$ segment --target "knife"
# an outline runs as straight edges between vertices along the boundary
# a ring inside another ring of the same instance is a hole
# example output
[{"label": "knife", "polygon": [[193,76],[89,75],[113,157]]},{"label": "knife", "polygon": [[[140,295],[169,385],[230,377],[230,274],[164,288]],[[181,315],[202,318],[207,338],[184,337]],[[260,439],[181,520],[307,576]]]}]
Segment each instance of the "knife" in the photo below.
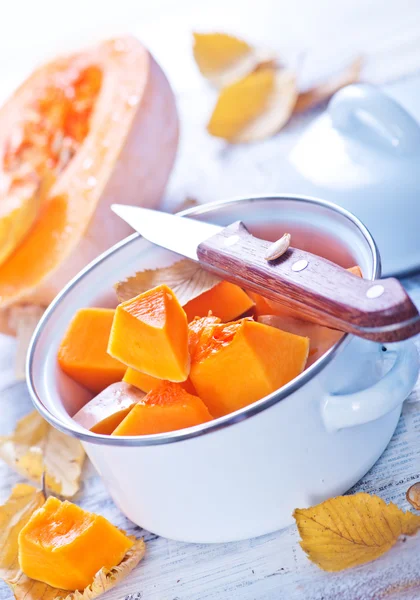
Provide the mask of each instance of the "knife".
[{"label": "knife", "polygon": [[271,243],[253,236],[240,220],[225,227],[167,213],[133,206],[114,204],[112,210],[145,238],[155,244],[198,262],[205,269],[214,273],[222,278],[280,303],[287,308],[298,310],[302,318],[370,340],[381,342],[392,342],[406,339],[420,332],[420,316],[417,309],[398,280],[391,278],[374,281],[362,279],[350,273],[345,269],[319,256],[291,247],[277,260],[268,262],[264,257]]}]

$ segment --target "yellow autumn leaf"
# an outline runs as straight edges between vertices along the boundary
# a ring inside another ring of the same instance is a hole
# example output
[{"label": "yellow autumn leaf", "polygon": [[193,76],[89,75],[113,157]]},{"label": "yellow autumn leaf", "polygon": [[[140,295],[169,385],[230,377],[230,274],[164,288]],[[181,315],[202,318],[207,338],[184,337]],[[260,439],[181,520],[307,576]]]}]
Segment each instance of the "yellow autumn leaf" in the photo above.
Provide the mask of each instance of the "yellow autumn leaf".
[{"label": "yellow autumn leaf", "polygon": [[311,561],[326,571],[339,571],[372,561],[388,551],[397,541],[401,535],[414,535],[420,528],[420,517],[409,512],[404,512],[392,503],[388,504],[377,496],[364,493],[358,493],[353,495],[336,497],[308,509],[296,509],[293,514],[301,537],[300,545]]},{"label": "yellow autumn leaf", "polygon": [[18,539],[20,531],[28,521],[35,510],[41,507],[45,500],[43,493],[32,486],[25,484],[19,484],[13,488],[12,493],[5,505],[0,507],[0,576],[12,589],[16,600],[92,600],[115,586],[131,572],[144,556],[145,552],[145,545],[143,539],[137,540],[130,536],[135,542],[131,549],[127,552],[120,564],[110,569],[101,569],[96,575],[92,584],[82,591],[71,592],[54,588],[48,585],[29,578],[20,570],[18,558]]},{"label": "yellow autumn leaf", "polygon": [[262,65],[274,64],[275,58],[269,49],[255,48],[244,41],[234,36],[222,33],[193,33],[194,40],[193,53],[200,72],[216,87],[224,87],[244,77]]},{"label": "yellow autumn leaf", "polygon": [[224,88],[221,92],[207,127],[210,134],[225,139],[231,143],[250,142],[266,138],[278,132],[288,121],[293,111],[297,97],[296,79],[294,73],[284,69],[280,70],[269,67],[257,70],[244,78]]},{"label": "yellow autumn leaf", "polygon": [[37,411],[33,411],[18,422],[14,432],[7,436],[0,436],[0,458],[21,475],[37,483],[41,483],[44,472],[46,487],[55,493],[65,497],[73,497],[79,489],[81,472],[85,456],[83,448],[78,440],[60,432],[48,424]]},{"label": "yellow autumn leaf", "polygon": [[165,284],[172,289],[182,306],[193,299],[212,288],[220,282],[220,278],[205,270],[197,262],[187,259],[183,259],[168,267],[147,270],[139,272],[122,282],[118,282],[114,287],[120,302],[128,300],[160,284]]},{"label": "yellow autumn leaf", "polygon": [[342,70],[338,73],[334,74],[329,78],[318,85],[306,91],[299,94],[294,110],[295,113],[300,113],[312,108],[327,100],[339,90],[346,86],[359,81],[363,65],[363,57],[358,57]]}]

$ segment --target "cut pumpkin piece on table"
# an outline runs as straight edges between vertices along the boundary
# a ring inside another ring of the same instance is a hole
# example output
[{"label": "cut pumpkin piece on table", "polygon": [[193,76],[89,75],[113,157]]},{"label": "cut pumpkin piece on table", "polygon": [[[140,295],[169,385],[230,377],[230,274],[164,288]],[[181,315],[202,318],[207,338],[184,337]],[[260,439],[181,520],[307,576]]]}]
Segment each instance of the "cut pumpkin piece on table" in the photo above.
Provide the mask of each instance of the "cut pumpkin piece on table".
[{"label": "cut pumpkin piece on table", "polygon": [[224,88],[221,92],[207,127],[210,134],[224,139],[232,143],[250,142],[260,140],[275,134],[287,123],[293,111],[297,96],[296,79],[295,74],[285,69],[276,69],[272,67],[263,67],[240,80]]},{"label": "cut pumpkin piece on table", "polygon": [[58,362],[62,370],[74,380],[94,393],[99,393],[113,383],[121,381],[127,368],[123,364],[108,354],[107,349],[110,334],[115,312],[113,309],[97,308],[85,308],[78,311],[72,320],[58,350]]},{"label": "cut pumpkin piece on table", "polygon": [[153,390],[140,402],[133,408],[113,433],[114,436],[155,434],[178,430],[202,424],[209,421],[213,418],[203,401],[198,397],[189,393],[179,384],[168,382],[163,382]]},{"label": "cut pumpkin piece on table", "polygon": [[24,574],[31,579],[45,583],[52,587],[71,591],[82,590],[91,584],[100,569],[110,569],[120,564],[127,552],[134,546],[135,540],[118,529],[102,516],[90,513],[67,501],[62,502],[51,496],[30,518],[20,531],[18,539],[19,551],[19,565]]},{"label": "cut pumpkin piece on table", "polygon": [[111,385],[91,400],[75,414],[73,418],[78,424],[95,433],[107,435],[111,434],[136,404],[144,398],[145,393],[134,386],[124,382],[119,382]]},{"label": "cut pumpkin piece on table", "polygon": [[184,381],[188,378],[190,366],[188,347],[188,327],[186,315],[172,290],[167,285],[160,285],[119,305],[116,310],[109,341],[108,350],[109,354],[133,369],[160,379],[178,382]]},{"label": "cut pumpkin piece on table", "polygon": [[190,376],[198,395],[206,404],[214,417],[222,416],[248,405],[273,392],[290,381],[302,372],[307,360],[309,348],[309,339],[286,332],[255,322],[251,319],[243,319],[236,322],[214,325],[210,337],[203,336],[195,351]]},{"label": "cut pumpkin piece on table", "polygon": [[[123,382],[130,384],[135,387],[144,392],[147,393],[156,388],[162,381],[162,379],[159,379],[138,371],[129,367],[126,372],[123,378]],[[191,382],[189,378],[185,381],[179,384],[188,392],[194,394],[195,391]]]},{"label": "cut pumpkin piece on table", "polygon": [[[18,484],[13,489],[11,495],[4,505],[0,507],[0,527],[1,533],[0,556],[0,577],[9,585],[16,600],[92,600],[114,587],[134,569],[143,557],[145,553],[145,545],[142,539],[129,538],[134,543],[120,562],[108,569],[104,567],[100,568],[93,579],[85,589],[75,592],[53,587],[47,584],[30,578],[22,570],[19,564],[19,535],[37,510],[45,504],[45,498],[44,493],[30,485]],[[74,567],[78,570],[84,559],[85,553],[77,555]],[[48,557],[53,560],[55,555],[53,551]],[[50,541],[54,538],[54,532],[51,532]],[[88,554],[95,554],[90,547]],[[36,568],[36,561],[31,565]],[[89,517],[91,513],[83,513]],[[84,571],[82,566],[79,572]],[[61,535],[59,530],[56,534]]]},{"label": "cut pumpkin piece on table", "polygon": [[189,322],[196,317],[206,317],[210,311],[223,321],[230,321],[239,317],[254,307],[254,303],[247,293],[238,286],[226,281],[222,281],[212,288],[193,299],[183,306]]},{"label": "cut pumpkin piece on table", "polygon": [[[7,229],[14,234],[0,251],[5,260],[0,266],[0,310],[21,301],[46,306],[72,277],[93,258],[129,233],[130,227],[110,213],[109,205],[123,196],[127,203],[155,207],[160,199],[174,161],[178,138],[178,121],[174,97],[166,78],[150,54],[134,37],[123,37],[104,42],[91,49],[59,58],[37,69],[21,86],[0,110],[0,147],[5,149],[0,165],[1,195],[8,200],[5,216],[12,217],[11,203],[16,199],[17,211]],[[35,199],[36,191],[42,190],[44,181],[53,182],[43,198]],[[8,325],[4,316],[0,323],[4,330]],[[152,137],[157,143],[149,144]]]}]

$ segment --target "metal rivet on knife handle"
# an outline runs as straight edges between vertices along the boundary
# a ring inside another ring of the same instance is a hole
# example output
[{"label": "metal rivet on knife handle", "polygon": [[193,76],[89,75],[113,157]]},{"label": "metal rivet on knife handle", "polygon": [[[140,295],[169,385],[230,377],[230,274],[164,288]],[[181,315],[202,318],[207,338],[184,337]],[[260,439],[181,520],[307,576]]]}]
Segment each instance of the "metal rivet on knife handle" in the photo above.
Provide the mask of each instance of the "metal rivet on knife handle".
[{"label": "metal rivet on knife handle", "polygon": [[303,260],[299,260],[292,265],[292,269],[294,272],[298,272],[302,271],[307,267],[309,263],[306,260],[302,259]]},{"label": "metal rivet on knife handle", "polygon": [[378,284],[374,285],[367,290],[366,295],[369,299],[374,299],[379,297],[383,294],[385,290],[383,286]]}]

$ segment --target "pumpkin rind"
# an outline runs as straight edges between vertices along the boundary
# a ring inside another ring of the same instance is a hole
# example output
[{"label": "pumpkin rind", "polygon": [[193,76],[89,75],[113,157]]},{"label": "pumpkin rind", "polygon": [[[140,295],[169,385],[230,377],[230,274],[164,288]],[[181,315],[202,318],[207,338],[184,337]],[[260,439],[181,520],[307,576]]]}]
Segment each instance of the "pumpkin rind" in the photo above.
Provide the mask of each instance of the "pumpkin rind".
[{"label": "pumpkin rind", "polygon": [[[56,72],[69,66],[76,69],[91,65],[98,65],[103,70],[103,81],[91,119],[89,132],[76,154],[51,188],[48,201],[43,207],[33,228],[16,250],[0,268],[0,309],[18,302],[28,302],[46,306],[70,279],[83,267],[102,252],[131,232],[130,227],[110,213],[109,205],[124,198],[125,202],[155,208],[161,197],[174,161],[178,139],[178,120],[173,93],[165,76],[148,51],[134,38],[126,37],[105,42],[93,49],[56,60],[35,71],[0,110],[0,146],[31,97],[42,91]],[[7,330],[7,317],[3,314],[0,323],[2,330]]]},{"label": "pumpkin rind", "polygon": [[118,382],[109,386],[91,400],[75,414],[73,418],[78,424],[95,433],[107,435],[111,434],[136,404],[144,398],[145,394],[137,388],[124,382]]}]

